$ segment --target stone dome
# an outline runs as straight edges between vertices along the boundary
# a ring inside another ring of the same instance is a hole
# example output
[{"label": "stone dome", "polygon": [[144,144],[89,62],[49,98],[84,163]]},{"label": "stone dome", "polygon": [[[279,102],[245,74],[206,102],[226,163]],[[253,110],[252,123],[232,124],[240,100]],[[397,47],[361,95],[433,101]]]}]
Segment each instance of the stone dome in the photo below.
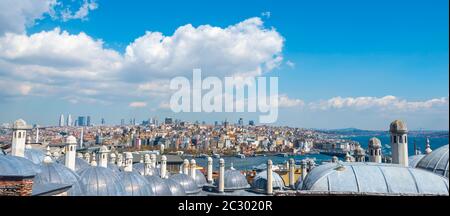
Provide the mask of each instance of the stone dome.
[{"label": "stone dome", "polygon": [[151,188],[150,187],[149,183],[146,178],[141,175],[138,172],[134,171],[128,172],[124,171],[120,175],[125,192],[124,196],[151,196],[155,195]]},{"label": "stone dome", "polygon": [[310,171],[302,184],[301,190],[329,192],[365,194],[369,194],[373,193],[378,194],[416,195],[424,194],[429,195],[448,195],[448,179],[430,172],[403,166],[396,164],[370,163],[362,163],[347,162],[343,163],[330,163],[319,166]]},{"label": "stone dome", "polygon": [[201,190],[196,183],[193,178],[185,174],[179,173],[181,174],[176,174],[170,177],[170,179],[171,179],[178,183],[183,187],[186,194],[195,194],[201,191]]},{"label": "stone dome", "polygon": [[[267,170],[264,170],[256,175],[253,180],[251,187],[255,190],[264,190],[265,192],[267,185]],[[272,172],[272,181],[273,189],[280,190],[282,190],[284,187],[285,186],[284,181],[281,177],[280,175],[275,172]]]},{"label": "stone dome", "polygon": [[380,149],[382,147],[381,142],[378,138],[374,137],[370,138],[369,141],[368,148],[375,149]]},{"label": "stone dome", "polygon": [[0,176],[33,176],[42,171],[40,167],[29,160],[22,157],[13,156],[9,155],[3,155],[5,156],[0,156]]},{"label": "stone dome", "polygon": [[407,127],[405,123],[403,121],[399,120],[397,120],[393,121],[390,125],[390,132],[393,133],[406,133],[407,131]]},{"label": "stone dome", "polygon": [[172,193],[168,185],[164,180],[157,176],[144,176],[147,180],[154,195],[157,196],[171,196],[172,194]]},{"label": "stone dome", "polygon": [[68,184],[73,186],[67,191],[69,196],[79,196],[86,195],[80,181],[80,177],[73,171],[61,164],[53,162],[48,163],[44,162],[41,166],[41,172],[35,176],[34,181],[36,183],[46,184],[50,183],[59,184]]},{"label": "stone dome", "polygon": [[86,195],[91,196],[121,196],[126,195],[124,186],[120,177],[111,170],[107,168],[95,166],[89,166],[79,171],[79,175],[81,180],[82,185],[85,189]]},{"label": "stone dome", "polygon": [[251,188],[250,187],[246,178],[240,171],[236,170],[226,170],[224,174],[224,190],[227,191],[239,190]]},{"label": "stone dome", "polygon": [[449,145],[445,145],[432,151],[432,152],[426,155],[418,162],[416,167],[418,168],[427,170],[435,173],[439,175],[444,176],[448,178],[449,174]]},{"label": "stone dome", "polygon": [[175,180],[168,178],[170,179],[163,179],[163,180],[169,188],[171,192],[172,196],[185,196],[186,194],[184,189],[182,185],[181,185],[177,182]]}]

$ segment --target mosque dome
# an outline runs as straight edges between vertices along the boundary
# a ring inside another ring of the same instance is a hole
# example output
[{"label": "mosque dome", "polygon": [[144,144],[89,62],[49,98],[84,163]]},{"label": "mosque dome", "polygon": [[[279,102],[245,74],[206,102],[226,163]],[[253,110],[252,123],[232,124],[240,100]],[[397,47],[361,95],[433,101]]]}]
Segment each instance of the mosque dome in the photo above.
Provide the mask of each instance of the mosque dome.
[{"label": "mosque dome", "polygon": [[[89,163],[87,162],[83,159],[76,157],[75,160],[75,171],[79,174],[80,171],[85,168],[90,167]],[[63,164],[65,163],[65,155],[64,155],[60,157],[59,157],[57,161],[58,163]]]},{"label": "mosque dome", "polygon": [[448,195],[448,179],[443,177],[423,170],[406,167],[396,164],[368,163],[359,163],[348,162],[344,163],[330,163],[319,166],[312,170],[306,177],[301,188],[302,190],[328,192],[367,194],[373,193],[378,194],[417,195]]},{"label": "mosque dome", "polygon": [[236,170],[226,170],[224,174],[224,189],[225,191],[229,191],[245,189],[251,188],[250,187],[246,178],[240,171]]},{"label": "mosque dome", "polygon": [[185,196],[186,194],[184,189],[182,185],[181,185],[177,182],[175,180],[168,178],[170,179],[163,179],[163,180],[169,188],[171,192],[172,196]]},{"label": "mosque dome", "polygon": [[121,170],[118,165],[117,165],[113,163],[109,163],[108,161],[107,168],[111,169],[114,173],[119,174],[121,173]]},{"label": "mosque dome", "polygon": [[35,176],[34,181],[36,183],[46,184],[50,183],[59,184],[68,184],[73,186],[67,191],[69,196],[81,196],[85,194],[85,193],[80,181],[80,177],[73,171],[61,164],[50,161],[48,163],[47,161],[41,164],[41,172]]},{"label": "mosque dome", "polygon": [[184,189],[186,194],[194,194],[200,192],[201,190],[196,183],[193,178],[185,174],[179,173],[181,174],[175,174],[169,178],[180,184]]},{"label": "mosque dome", "polygon": [[[134,164],[133,165],[133,170],[137,171],[138,172],[142,175],[144,175],[144,171],[145,163],[136,163]],[[159,169],[155,168],[150,168],[149,173],[149,175],[153,175],[160,176],[160,172]]]},{"label": "mosque dome", "polygon": [[172,194],[172,193],[168,185],[164,180],[157,176],[144,176],[148,182],[150,187],[152,191],[155,196],[171,196]]},{"label": "mosque dome", "polygon": [[82,185],[85,189],[86,195],[91,196],[121,196],[126,194],[123,183],[121,178],[111,170],[107,168],[96,166],[89,166],[79,171],[79,177],[80,175]]},{"label": "mosque dome", "polygon": [[30,147],[26,147],[24,153],[25,158],[31,161],[35,164],[41,164],[43,161],[45,156],[45,152],[42,151],[37,149],[34,149]]},{"label": "mosque dome", "polygon": [[40,172],[41,172],[41,167],[33,163],[29,160],[22,157],[13,156],[9,155],[3,155],[5,156],[0,156],[0,175],[3,176],[33,176]]},{"label": "mosque dome", "polygon": [[408,166],[412,168],[416,168],[418,163],[419,163],[422,158],[426,155],[422,154],[419,154],[417,155],[413,155],[408,157]]},{"label": "mosque dome", "polygon": [[405,123],[403,121],[399,120],[397,120],[393,121],[390,125],[390,132],[393,133],[406,133],[407,131],[407,127]]},{"label": "mosque dome", "polygon": [[120,174],[121,179],[124,187],[125,192],[124,195],[127,196],[151,196],[155,195],[151,188],[150,187],[149,183],[146,178],[138,173],[139,172],[133,171],[129,172],[125,171]]},{"label": "mosque dome", "polygon": [[383,146],[381,146],[381,142],[378,138],[374,137],[370,138],[369,141],[368,148],[375,149],[379,149]]},{"label": "mosque dome", "polygon": [[439,175],[444,176],[448,178],[449,174],[449,145],[445,145],[432,151],[432,152],[426,155],[418,162],[417,167],[418,168],[427,170],[435,173]]},{"label": "mosque dome", "polygon": [[207,181],[205,176],[200,170],[196,169],[195,172],[196,173],[195,180],[196,183],[200,188],[206,185],[207,185]]},{"label": "mosque dome", "polygon": [[[267,184],[267,170],[264,170],[256,175],[253,180],[252,185],[252,189],[257,190],[266,190]],[[284,187],[285,186],[284,181],[281,177],[280,175],[275,172],[272,172],[272,177],[273,189],[275,189],[282,190]]]}]

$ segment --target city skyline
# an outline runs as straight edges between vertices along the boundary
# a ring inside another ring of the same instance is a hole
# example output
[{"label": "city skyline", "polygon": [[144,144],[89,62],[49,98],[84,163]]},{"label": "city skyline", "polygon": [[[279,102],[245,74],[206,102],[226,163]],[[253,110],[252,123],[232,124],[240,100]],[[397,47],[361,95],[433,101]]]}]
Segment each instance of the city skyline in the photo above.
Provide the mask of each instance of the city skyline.
[{"label": "city skyline", "polygon": [[257,120],[258,113],[173,113],[167,106],[170,95],[168,80],[179,75],[189,76],[194,67],[202,68],[205,74],[221,77],[233,74],[251,74],[255,76],[279,76],[279,117],[275,125],[285,125],[306,128],[351,128],[385,130],[387,121],[398,118],[406,121],[411,129],[449,130],[448,82],[448,1],[429,2],[423,1],[381,1],[360,3],[356,1],[310,3],[305,1],[278,3],[271,1],[253,1],[239,2],[241,9],[236,10],[234,2],[214,6],[205,1],[178,2],[180,7],[171,7],[162,3],[122,3],[114,1],[85,1],[57,1],[63,4],[54,5],[54,1],[29,1],[35,6],[30,9],[20,4],[13,4],[19,10],[7,10],[8,1],[0,2],[0,106],[0,123],[10,123],[19,118],[41,125],[58,125],[58,116],[71,114],[73,122],[80,116],[91,116],[98,125],[103,117],[107,124],[120,124],[121,119],[146,119],[155,116],[210,123],[227,119],[231,122]]}]

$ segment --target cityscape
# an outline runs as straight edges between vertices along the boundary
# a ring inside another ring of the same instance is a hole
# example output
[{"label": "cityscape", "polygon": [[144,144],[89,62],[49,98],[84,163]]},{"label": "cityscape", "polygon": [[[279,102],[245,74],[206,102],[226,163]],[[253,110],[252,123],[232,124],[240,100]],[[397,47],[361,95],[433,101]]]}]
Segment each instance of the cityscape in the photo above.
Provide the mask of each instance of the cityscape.
[{"label": "cityscape", "polygon": [[[272,210],[271,200],[286,197],[299,201],[303,197],[440,197],[449,197],[448,1],[431,2],[420,0],[405,2],[378,1],[364,3],[354,0],[316,2],[304,1],[231,1],[213,3],[203,0],[181,1],[174,5],[163,2],[84,0],[0,0],[0,196],[117,197],[127,196],[162,197],[183,197],[178,210],[188,208],[190,201],[203,197],[240,200],[246,197],[268,201],[261,207]],[[203,208],[208,214],[215,206],[206,199]]]}]

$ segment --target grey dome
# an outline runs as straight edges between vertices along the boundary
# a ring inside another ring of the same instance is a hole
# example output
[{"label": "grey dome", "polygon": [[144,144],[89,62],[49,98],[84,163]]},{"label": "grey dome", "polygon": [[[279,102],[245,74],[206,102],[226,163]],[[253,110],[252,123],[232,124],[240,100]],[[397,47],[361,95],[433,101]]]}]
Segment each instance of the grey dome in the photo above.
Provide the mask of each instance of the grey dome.
[{"label": "grey dome", "polygon": [[[257,174],[254,178],[252,184],[252,189],[259,190],[266,190],[267,184],[267,172],[266,170]],[[275,172],[272,172],[272,177],[273,189],[279,189],[279,190],[283,189],[285,185],[283,180],[280,175]]]},{"label": "grey dome", "polygon": [[26,148],[24,152],[24,154],[25,158],[31,161],[36,164],[41,164],[43,162],[45,155],[46,154],[42,151],[37,149],[30,148]]},{"label": "grey dome", "polygon": [[111,169],[112,171],[119,175],[121,172],[121,170],[116,164],[112,163],[108,163],[107,166],[107,168]]},{"label": "grey dome", "polygon": [[319,166],[313,169],[306,177],[302,185],[302,190],[315,191],[354,193],[408,194],[413,195],[423,194],[436,195],[448,195],[448,180],[445,178],[430,172],[418,169],[410,168],[395,164],[367,163],[362,163],[347,162],[343,163],[330,163]]},{"label": "grey dome", "polygon": [[419,163],[421,159],[425,156],[424,154],[420,154],[418,155],[413,155],[408,157],[408,166],[412,168],[416,168],[418,163]]},{"label": "grey dome", "polygon": [[206,185],[207,185],[207,181],[205,176],[200,170],[196,169],[195,172],[196,172],[195,181],[198,186],[199,187],[201,188],[202,187]]},{"label": "grey dome", "polygon": [[[142,175],[144,175],[144,170],[145,164],[143,163],[135,163],[137,164],[133,164],[133,170],[137,171],[138,172]],[[150,168],[149,175],[155,175],[160,176],[160,172],[159,169],[155,168]]]},{"label": "grey dome", "polygon": [[446,145],[434,150],[429,154],[423,157],[423,159],[418,162],[417,167],[418,168],[427,170],[435,173],[439,175],[444,176],[448,178],[449,174],[449,145]]},{"label": "grey dome", "polygon": [[226,170],[224,174],[224,189],[225,191],[229,191],[245,189],[251,188],[250,187],[246,178],[240,171],[236,170]]},{"label": "grey dome", "polygon": [[9,155],[3,155],[5,156],[0,156],[0,176],[33,176],[40,172],[41,172],[41,167],[33,163],[29,160],[22,157],[13,156]]},{"label": "grey dome", "polygon": [[399,120],[397,120],[393,121],[390,125],[390,132],[393,133],[406,133],[407,131],[407,127],[405,123],[403,121]]},{"label": "grey dome", "polygon": [[137,172],[135,171],[131,171],[133,172],[122,172],[120,175],[124,188],[126,197],[127,196],[153,196],[154,194],[148,182],[145,177],[144,177]]},{"label": "grey dome", "polygon": [[[87,162],[83,159],[76,157],[75,160],[75,171],[79,174],[80,171],[85,168],[90,167],[89,163]],[[65,163],[65,155],[62,156],[57,159],[57,161],[58,163],[63,164]]]},{"label": "grey dome", "polygon": [[381,148],[382,146],[381,147],[381,142],[378,138],[374,137],[370,138],[369,141],[368,148],[377,149]]},{"label": "grey dome", "polygon": [[178,183],[172,179],[168,178],[170,179],[163,179],[163,180],[169,188],[171,192],[172,196],[185,196],[186,194],[184,188]]},{"label": "grey dome", "polygon": [[152,191],[155,196],[170,196],[172,195],[171,191],[169,187],[164,180],[157,176],[144,176],[147,180]]},{"label": "grey dome", "polygon": [[35,176],[34,181],[36,183],[46,184],[50,183],[59,184],[68,184],[73,186],[68,190],[68,196],[79,196],[86,195],[80,181],[80,177],[73,171],[61,164],[52,162],[50,163],[42,163],[41,168],[41,173]]},{"label": "grey dome", "polygon": [[91,196],[120,196],[125,195],[124,186],[120,177],[111,170],[107,168],[95,166],[91,166],[80,170],[79,174],[83,188],[85,189],[86,195]]},{"label": "grey dome", "polygon": [[189,176],[185,174],[176,174],[172,176],[169,178],[180,184],[184,189],[186,194],[194,194],[200,192],[201,190],[193,179]]}]

